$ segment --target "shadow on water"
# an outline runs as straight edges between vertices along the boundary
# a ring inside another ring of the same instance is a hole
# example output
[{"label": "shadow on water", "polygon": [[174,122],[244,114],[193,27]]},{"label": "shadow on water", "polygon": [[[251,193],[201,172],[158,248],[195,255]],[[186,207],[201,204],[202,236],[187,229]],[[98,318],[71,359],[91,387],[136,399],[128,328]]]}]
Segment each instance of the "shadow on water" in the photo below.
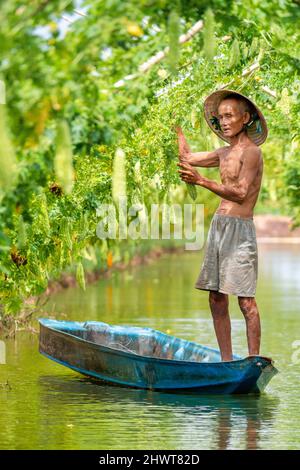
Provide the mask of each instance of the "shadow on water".
[{"label": "shadow on water", "polygon": [[214,432],[215,448],[220,449],[226,449],[230,447],[231,435],[234,429],[240,428],[240,423],[244,421],[243,431],[246,449],[255,449],[260,448],[261,433],[265,432],[264,427],[270,434],[280,402],[279,398],[265,394],[257,395],[211,395],[179,394],[121,387],[88,378],[77,378],[66,376],[40,376],[39,383],[42,404],[46,407],[51,407],[52,403],[64,405],[69,405],[81,403],[94,407],[96,413],[99,406],[104,413],[109,413],[112,408],[115,412],[118,408],[128,420],[129,427],[133,409],[135,417],[139,409],[148,411],[151,415],[159,413],[163,415],[167,412],[173,414],[176,425],[187,421],[195,424],[205,422],[211,414],[216,425],[209,432]]}]

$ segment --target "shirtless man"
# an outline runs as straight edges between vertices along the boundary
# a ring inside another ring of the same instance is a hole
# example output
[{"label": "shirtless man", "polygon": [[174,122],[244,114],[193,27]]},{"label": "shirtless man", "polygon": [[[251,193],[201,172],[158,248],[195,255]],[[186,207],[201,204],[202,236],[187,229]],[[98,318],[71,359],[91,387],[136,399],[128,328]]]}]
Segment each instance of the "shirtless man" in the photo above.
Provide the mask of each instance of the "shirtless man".
[{"label": "shirtless man", "polygon": [[[247,134],[247,126],[255,110],[241,95],[230,94],[221,100],[217,107],[217,118],[219,122],[219,136],[230,144],[210,152],[191,152],[180,127],[176,127],[178,138],[180,162],[178,166],[181,179],[185,182],[198,185],[211,191],[222,198],[213,218],[209,229],[206,250],[201,271],[194,288],[209,290],[209,302],[221,355],[223,361],[232,361],[231,324],[228,309],[228,294],[236,295],[241,310],[245,318],[246,324],[249,355],[259,355],[261,333],[259,313],[255,298],[257,275],[257,253],[256,234],[253,219],[253,212],[260,190],[263,171],[263,161],[261,149]],[[220,167],[221,184],[202,175],[193,167]]]}]

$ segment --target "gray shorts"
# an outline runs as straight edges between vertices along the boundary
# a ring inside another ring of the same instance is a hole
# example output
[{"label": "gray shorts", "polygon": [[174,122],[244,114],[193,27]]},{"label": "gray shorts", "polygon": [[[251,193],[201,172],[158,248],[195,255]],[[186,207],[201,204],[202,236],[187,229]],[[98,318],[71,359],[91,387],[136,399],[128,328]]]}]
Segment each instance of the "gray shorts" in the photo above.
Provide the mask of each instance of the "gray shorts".
[{"label": "gray shorts", "polygon": [[212,219],[209,230],[207,240],[203,263],[199,276],[194,287],[203,290],[212,290],[237,296],[254,297],[256,289],[258,265],[256,234],[255,226],[253,220],[239,217],[215,214]]}]

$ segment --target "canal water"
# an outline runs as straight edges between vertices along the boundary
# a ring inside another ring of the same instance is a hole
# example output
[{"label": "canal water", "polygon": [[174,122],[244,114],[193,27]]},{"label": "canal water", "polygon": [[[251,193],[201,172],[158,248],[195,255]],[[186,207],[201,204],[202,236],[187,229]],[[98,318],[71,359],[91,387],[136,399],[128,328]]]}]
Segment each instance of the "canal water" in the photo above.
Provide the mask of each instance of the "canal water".
[{"label": "canal water", "polygon": [[[262,343],[261,354],[272,357],[280,373],[272,379],[262,396],[193,396],[153,392],[100,384],[43,357],[38,351],[38,335],[24,331],[17,334],[15,339],[5,340],[6,364],[0,364],[0,449],[144,449],[148,450],[221,449],[300,449],[300,398],[299,389],[300,367],[300,330],[299,326],[300,298],[300,246],[290,244],[259,244],[259,274],[256,300],[260,309],[262,328]],[[146,326],[213,347],[217,347],[208,301],[208,294],[193,287],[201,265],[203,251],[187,251],[181,254],[167,254],[150,264],[130,268],[125,272],[113,272],[111,277],[88,286],[85,292],[75,287],[53,295],[47,306],[47,315],[54,318],[83,321],[98,320],[113,324]],[[247,348],[244,319],[239,309],[236,297],[229,298],[234,352],[246,356]]]}]

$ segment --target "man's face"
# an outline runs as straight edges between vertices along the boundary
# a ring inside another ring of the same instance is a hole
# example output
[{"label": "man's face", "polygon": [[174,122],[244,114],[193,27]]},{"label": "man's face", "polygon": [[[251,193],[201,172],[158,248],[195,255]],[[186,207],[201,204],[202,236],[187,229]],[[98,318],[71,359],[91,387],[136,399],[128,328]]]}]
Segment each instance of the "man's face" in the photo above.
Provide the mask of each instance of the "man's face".
[{"label": "man's face", "polygon": [[218,108],[218,117],[221,127],[222,131],[226,137],[232,137],[238,133],[242,129],[244,124],[248,122],[250,118],[250,116],[248,112],[241,113],[238,102],[233,99],[229,99],[221,102]]}]

